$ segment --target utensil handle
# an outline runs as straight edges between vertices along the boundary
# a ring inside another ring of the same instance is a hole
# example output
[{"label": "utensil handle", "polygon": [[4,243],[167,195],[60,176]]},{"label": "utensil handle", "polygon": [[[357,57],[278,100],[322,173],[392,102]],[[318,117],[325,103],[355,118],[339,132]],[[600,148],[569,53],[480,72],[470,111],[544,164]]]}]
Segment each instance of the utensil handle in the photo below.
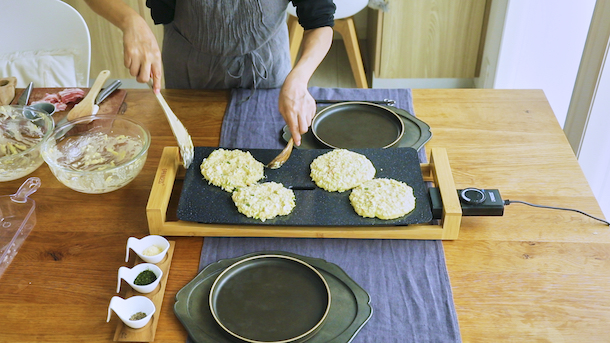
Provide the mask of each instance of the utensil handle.
[{"label": "utensil handle", "polygon": [[41,183],[40,178],[36,177],[30,177],[22,184],[16,193],[10,196],[12,201],[18,203],[26,203],[29,196],[35,192],[40,187]]},{"label": "utensil handle", "polygon": [[[168,120],[173,133],[177,138],[183,133],[176,130],[183,125],[171,109],[164,98],[161,93],[153,92],[156,97],[158,102],[162,108]],[[152,90],[152,78],[148,83]]]},{"label": "utensil handle", "polygon": [[91,87],[89,92],[83,101],[87,100],[92,102],[96,99],[95,98],[102,88],[110,74],[110,70],[102,70],[98,75],[98,76]]},{"label": "utensil handle", "polygon": [[27,106],[29,101],[29,98],[31,94],[33,87],[34,83],[32,82],[29,83],[29,84],[23,92],[21,96],[19,97],[18,101],[18,105],[25,106]]},{"label": "utensil handle", "polygon": [[91,115],[91,110],[93,109],[94,101],[97,95],[103,86],[110,74],[110,70],[102,70],[98,75],[92,86],[87,94],[83,100],[78,104],[68,113],[67,118],[68,121],[73,120],[80,116],[84,115],[84,114],[79,113],[83,111],[75,111],[78,105],[90,103],[91,107],[89,110],[89,114],[85,114],[87,115]]},{"label": "utensil handle", "polygon": [[[190,135],[184,126],[173,112],[160,92],[158,93],[153,91],[167,118],[171,129],[178,143],[181,155],[183,159],[183,164],[187,170],[193,160],[194,148]],[[152,78],[148,83],[148,84],[152,90],[153,88]]]},{"label": "utensil handle", "polygon": [[[159,93],[154,93],[158,102],[162,108],[166,116],[170,123],[170,126],[174,132],[174,134],[176,134],[174,124],[178,121],[179,121],[177,117],[171,109],[167,103],[164,97]],[[152,84],[151,87],[152,89]]]},{"label": "utensil handle", "polygon": [[94,103],[99,105],[102,102],[111,94],[122,85],[122,81],[117,79],[112,82],[109,86],[100,91]]}]

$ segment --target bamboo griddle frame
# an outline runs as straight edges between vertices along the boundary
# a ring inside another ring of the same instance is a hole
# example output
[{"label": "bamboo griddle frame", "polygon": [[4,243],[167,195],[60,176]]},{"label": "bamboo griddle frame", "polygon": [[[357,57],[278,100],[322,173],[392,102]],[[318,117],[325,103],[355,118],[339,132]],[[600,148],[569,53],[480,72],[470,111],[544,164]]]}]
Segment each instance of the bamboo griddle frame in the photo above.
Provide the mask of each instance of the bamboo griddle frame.
[{"label": "bamboo griddle frame", "polygon": [[207,224],[177,220],[173,221],[167,221],[167,212],[175,181],[178,177],[183,176],[185,171],[180,160],[180,155],[178,147],[165,147],[162,154],[148,201],[146,210],[150,234],[169,236],[203,236],[274,237],[327,238],[343,238],[366,239],[370,238],[385,239],[430,239],[457,240],[460,228],[462,213],[446,150],[442,148],[431,148],[430,162],[421,164],[424,181],[431,181],[439,189],[443,205],[442,218],[439,225],[427,224],[429,223],[404,226],[295,226]]}]

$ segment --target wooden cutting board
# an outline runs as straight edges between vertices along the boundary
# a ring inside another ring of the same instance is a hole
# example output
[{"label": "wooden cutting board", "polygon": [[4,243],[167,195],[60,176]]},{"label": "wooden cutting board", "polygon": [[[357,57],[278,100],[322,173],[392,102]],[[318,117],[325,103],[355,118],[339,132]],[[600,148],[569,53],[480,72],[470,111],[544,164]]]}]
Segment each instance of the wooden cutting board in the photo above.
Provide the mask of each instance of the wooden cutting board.
[{"label": "wooden cutting board", "polygon": [[[123,114],[126,108],[123,104],[127,94],[126,90],[121,89],[117,89],[100,104],[100,108],[97,114]],[[46,94],[57,93],[67,88],[33,88],[29,100],[28,105],[44,98]],[[57,112],[53,115],[55,118],[62,117],[66,114],[73,108],[75,104],[68,104],[67,110]],[[24,89],[21,89],[16,92],[16,95],[12,103],[14,105],[16,104],[21,94],[23,93]],[[89,92],[90,88],[82,88],[85,92],[84,97]]]}]

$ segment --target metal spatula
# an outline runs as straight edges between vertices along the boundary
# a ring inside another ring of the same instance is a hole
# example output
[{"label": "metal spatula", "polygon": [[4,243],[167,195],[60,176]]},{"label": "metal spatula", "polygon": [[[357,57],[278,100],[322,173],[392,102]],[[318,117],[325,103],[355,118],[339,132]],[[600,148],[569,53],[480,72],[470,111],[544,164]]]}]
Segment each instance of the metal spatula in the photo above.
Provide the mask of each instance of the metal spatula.
[{"label": "metal spatula", "polygon": [[99,105],[109,96],[117,89],[122,85],[122,81],[117,79],[112,82],[105,88],[101,90],[94,101],[93,112],[94,115],[98,113],[99,111]]},{"label": "metal spatula", "polygon": [[[191,137],[184,126],[169,107],[163,96],[159,93],[155,93],[156,98],[163,109],[175,137],[177,141],[182,158],[184,167],[188,168],[193,161],[194,153],[194,149]],[[152,79],[148,84],[152,88]]]}]

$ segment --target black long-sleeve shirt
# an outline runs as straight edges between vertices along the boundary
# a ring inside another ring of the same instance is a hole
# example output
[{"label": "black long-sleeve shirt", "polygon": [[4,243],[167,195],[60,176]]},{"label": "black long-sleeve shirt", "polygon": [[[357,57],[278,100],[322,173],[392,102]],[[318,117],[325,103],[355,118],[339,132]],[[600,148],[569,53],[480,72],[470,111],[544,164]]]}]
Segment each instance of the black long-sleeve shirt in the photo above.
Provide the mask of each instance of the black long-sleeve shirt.
[{"label": "black long-sleeve shirt", "polygon": [[[334,26],[334,15],[336,7],[332,0],[290,0],[296,8],[299,22],[305,30],[313,29],[328,26]],[[151,15],[155,24],[167,24],[173,21],[176,0],[147,0],[145,5],[151,9]]]}]

